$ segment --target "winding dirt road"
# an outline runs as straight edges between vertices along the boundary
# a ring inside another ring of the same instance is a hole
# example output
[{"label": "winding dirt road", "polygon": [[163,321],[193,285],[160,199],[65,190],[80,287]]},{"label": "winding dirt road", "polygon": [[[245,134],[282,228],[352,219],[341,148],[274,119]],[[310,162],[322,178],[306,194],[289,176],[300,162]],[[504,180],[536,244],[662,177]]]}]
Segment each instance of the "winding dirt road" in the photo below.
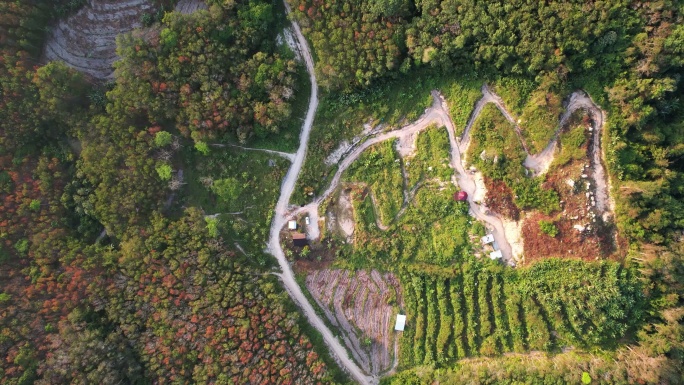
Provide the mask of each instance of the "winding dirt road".
[{"label": "winding dirt road", "polygon": [[[290,211],[289,202],[305,158],[311,129],[318,104],[317,83],[314,71],[313,60],[307,43],[296,21],[292,21],[295,38],[295,49],[304,61],[311,80],[311,98],[300,136],[300,144],[296,154],[266,151],[290,159],[292,164],[283,182],[269,234],[268,251],[276,257],[282,271],[279,276],[292,299],[300,306],[307,319],[322,335],[335,360],[360,384],[378,384],[378,377],[366,375],[349,356],[347,350],[316,313],[299,286],[281,247],[279,237],[280,231],[289,219],[307,211],[311,218],[308,235],[311,240],[320,237],[318,214],[320,204],[338,187],[343,173],[364,151],[373,145],[394,138],[405,140],[436,123],[447,128],[451,150],[450,164],[456,173],[452,182],[469,194],[470,214],[487,223],[506,261],[512,263],[513,255],[505,234],[502,220],[473,201],[477,188],[474,176],[465,170],[462,154],[467,150],[472,126],[486,104],[494,103],[506,118],[512,122],[524,148],[527,149],[514,118],[506,109],[500,97],[490,92],[486,85],[482,88],[483,97],[477,102],[460,142],[456,137],[453,123],[443,100],[437,91],[433,91],[433,104],[417,121],[397,130],[381,133],[371,131],[365,141],[353,144],[353,150],[346,152],[331,183],[324,193],[307,206]],[[139,16],[141,12],[152,10],[150,0],[89,0],[88,5],[75,15],[58,23],[52,30],[45,48],[46,60],[62,60],[72,67],[98,78],[112,77],[112,64],[117,58],[115,51],[115,36],[140,26]],[[583,92],[574,92],[571,97],[553,138],[544,150],[535,155],[528,154],[524,165],[538,175],[546,171],[553,159],[560,129],[571,114],[578,109],[586,109],[592,113],[594,120],[594,130],[591,162],[593,177],[596,183],[596,209],[606,215],[611,207],[600,145],[600,135],[606,115]],[[206,8],[206,4],[197,0],[180,0],[177,10],[184,13]],[[286,0],[284,4],[288,14],[291,10]],[[392,371],[397,363],[396,354]]]},{"label": "winding dirt road", "polygon": [[[330,349],[337,362],[358,382],[362,384],[376,384],[378,379],[365,374],[348,355],[346,348],[340,342],[317,314],[297,283],[292,270],[287,260],[280,244],[279,234],[287,221],[288,207],[290,199],[305,158],[311,129],[318,104],[318,91],[312,56],[306,40],[303,35],[297,22],[293,20],[292,25],[296,38],[297,50],[301,53],[310,76],[311,88],[311,95],[307,113],[300,136],[300,144],[290,167],[282,184],[281,193],[277,202],[269,236],[268,251],[275,256],[283,273],[278,274],[290,296],[300,307],[308,320],[321,334],[326,344]],[[288,2],[284,1],[287,13],[290,14],[290,8]]]},{"label": "winding dirt road", "polygon": [[[489,103],[494,103],[508,121],[513,124],[519,139],[526,150],[527,146],[514,117],[509,113],[500,97],[490,91],[486,84],[482,86],[482,97],[475,106],[460,141],[456,138],[454,126],[443,98],[437,91],[433,91],[433,104],[417,121],[402,128],[373,136],[350,151],[346,155],[338,164],[338,168],[328,188],[311,203],[293,211],[287,218],[293,218],[305,212],[311,216],[311,224],[308,229],[308,239],[317,239],[320,235],[318,224],[318,210],[320,205],[339,185],[342,175],[365,150],[378,143],[391,139],[408,140],[421,131],[433,124],[446,127],[448,132],[451,150],[450,165],[456,172],[454,184],[462,190],[468,193],[468,202],[470,206],[470,215],[486,223],[489,230],[493,235],[497,246],[501,251],[504,259],[509,265],[514,265],[516,256],[506,236],[504,223],[502,219],[474,201],[474,197],[482,194],[478,189],[473,173],[465,170],[465,160],[463,156],[470,143],[470,131],[485,105]],[[596,182],[596,208],[606,217],[611,208],[600,143],[600,133],[603,128],[605,114],[584,92],[576,91],[571,96],[554,135],[544,150],[537,154],[528,154],[523,164],[536,175],[546,172],[554,158],[560,130],[574,111],[581,109],[589,111],[593,117],[595,133],[592,137],[592,151],[593,157],[591,161],[593,177]]]},{"label": "winding dirt road", "polygon": [[515,131],[527,155],[523,166],[532,171],[534,176],[540,175],[547,172],[554,158],[560,132],[572,114],[578,110],[584,110],[590,113],[592,117],[592,123],[591,162],[592,177],[597,185],[596,190],[596,206],[598,211],[604,214],[604,219],[609,210],[613,212],[613,204],[609,197],[609,188],[604,165],[602,160],[604,155],[601,146],[601,136],[606,118],[605,112],[598,107],[584,91],[576,91],[571,94],[565,107],[565,112],[561,115],[558,126],[547,146],[540,152],[536,154],[530,154],[528,147],[513,116],[508,112],[501,98],[497,95],[491,92],[485,83],[482,88],[483,97],[478,101],[464,132],[460,145],[460,153],[466,153],[470,138],[470,131],[477,117],[485,105],[489,103],[494,103],[507,120],[514,125]]},{"label": "winding dirt road", "polygon": [[[433,91],[433,104],[417,121],[400,129],[379,134],[367,140],[353,150],[340,162],[337,170],[328,188],[310,204],[292,212],[289,217],[294,217],[304,212],[308,212],[312,219],[308,234],[310,239],[319,238],[320,232],[317,219],[319,206],[339,185],[342,175],[363,152],[370,147],[386,140],[398,138],[402,139],[416,134],[428,128],[433,124],[447,127],[451,149],[451,157],[450,162],[451,166],[458,174],[453,182],[462,190],[466,191],[469,195],[470,213],[476,218],[489,224],[490,229],[507,262],[511,263],[512,259],[511,247],[506,239],[503,224],[500,218],[491,214],[487,214],[485,209],[473,201],[477,187],[474,176],[470,173],[465,171],[459,146],[456,141],[454,126],[444,102],[437,91]],[[492,102],[491,97],[486,96],[477,104],[481,107],[475,109],[469,123],[469,128],[480,113],[484,103]]]}]

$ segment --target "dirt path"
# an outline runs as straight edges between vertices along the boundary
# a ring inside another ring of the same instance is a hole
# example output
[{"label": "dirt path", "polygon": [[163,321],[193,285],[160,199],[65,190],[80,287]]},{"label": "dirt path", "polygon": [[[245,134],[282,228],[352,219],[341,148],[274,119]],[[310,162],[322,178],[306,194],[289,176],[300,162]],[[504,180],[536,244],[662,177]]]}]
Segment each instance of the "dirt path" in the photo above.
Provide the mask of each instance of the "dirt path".
[{"label": "dirt path", "polygon": [[[447,127],[451,148],[451,165],[458,174],[454,181],[457,186],[468,193],[470,206],[472,215],[488,224],[493,235],[507,262],[512,263],[512,255],[511,248],[506,239],[503,224],[500,218],[491,214],[486,214],[486,210],[472,200],[477,186],[473,174],[464,170],[459,147],[456,141],[453,124],[441,97],[437,91],[433,91],[433,104],[417,121],[400,129],[379,134],[367,140],[350,152],[339,164],[338,169],[329,186],[322,195],[316,198],[312,203],[292,212],[289,217],[293,217],[304,212],[311,214],[318,211],[319,205],[336,189],[340,182],[343,173],[365,150],[374,145],[389,139],[398,138],[403,141],[407,137],[415,135],[434,124]],[[312,221],[308,234],[309,238],[314,239],[321,235],[317,222]],[[473,121],[479,114],[481,108],[474,110]],[[484,103],[491,102],[490,97],[485,96]]]},{"label": "dirt path", "polygon": [[[463,169],[465,162],[461,154],[468,148],[472,126],[486,104],[494,103],[508,120],[513,123],[523,147],[527,148],[514,118],[506,109],[499,96],[492,94],[485,84],[482,89],[483,96],[476,104],[459,144],[455,134],[455,129],[444,100],[437,91],[432,91],[433,103],[417,121],[398,130],[372,135],[363,143],[347,151],[327,189],[311,203],[287,213],[286,209],[306,150],[306,140],[310,131],[315,104],[311,104],[302,133],[302,140],[293,165],[285,180],[271,231],[270,250],[278,259],[284,272],[282,277],[286,287],[292,296],[302,307],[310,321],[322,334],[340,363],[361,383],[377,383],[377,376],[367,377],[347,356],[339,343],[311,309],[310,305],[303,296],[299,288],[290,284],[292,274],[278,241],[279,233],[287,220],[308,211],[311,218],[311,225],[307,228],[309,240],[320,237],[318,214],[320,204],[338,187],[343,173],[365,150],[376,144],[386,140],[397,138],[404,143],[411,143],[418,133],[436,123],[447,128],[451,150],[450,155],[451,167],[456,171],[452,182],[469,194],[470,215],[484,222],[494,237],[496,245],[501,251],[505,261],[514,266],[513,249],[507,238],[506,225],[502,219],[474,201],[474,197],[481,195],[484,187],[477,183],[478,174]],[[594,177],[597,182],[597,208],[607,214],[609,200],[607,183],[600,148],[600,134],[603,130],[604,112],[597,107],[585,93],[579,91],[572,94],[554,137],[543,151],[535,155],[528,154],[524,164],[538,174],[547,170],[554,156],[560,130],[572,113],[578,109],[585,109],[594,115],[593,156],[592,162]],[[312,80],[312,102],[316,96],[315,77],[312,71],[312,64],[306,44],[297,26],[296,31],[305,55]],[[354,349],[357,345],[350,341],[346,342]],[[396,356],[390,372],[396,368]],[[357,352],[354,356],[359,359],[361,355]],[[603,203],[600,207],[598,203],[601,199]]]},{"label": "dirt path", "polygon": [[[558,126],[547,146],[540,152],[536,154],[530,154],[527,144],[522,136],[517,122],[507,110],[501,98],[490,91],[486,84],[482,88],[483,97],[478,103],[465,130],[461,146],[467,147],[469,140],[469,132],[481,110],[488,103],[494,103],[508,121],[513,124],[518,137],[527,154],[524,164],[525,167],[533,171],[533,175],[540,175],[547,172],[554,158],[560,133],[570,116],[577,110],[586,110],[592,117],[593,127],[592,125],[591,159],[592,177],[595,181],[596,209],[602,213],[605,220],[609,210],[614,211],[614,205],[609,196],[609,187],[603,160],[603,154],[601,146],[601,140],[605,119],[605,112],[598,107],[585,92],[579,91],[573,92],[568,100]],[[465,153],[464,147],[461,147],[461,152]]]},{"label": "dirt path", "polygon": [[[280,231],[286,223],[289,202],[305,158],[311,129],[318,104],[318,91],[312,56],[307,43],[296,21],[292,21],[297,47],[293,48],[301,53],[310,77],[311,87],[311,93],[308,110],[302,128],[299,147],[282,184],[280,195],[276,205],[267,247],[269,252],[276,257],[283,273],[278,274],[290,296],[300,307],[308,320],[321,334],[332,355],[340,365],[344,369],[358,382],[362,384],[378,384],[378,379],[363,372],[355,362],[349,357],[346,349],[317,314],[297,283],[292,270],[281,247],[279,237]],[[311,222],[318,227],[318,211],[311,212]],[[284,1],[286,11],[290,15],[290,8],[288,2]]]},{"label": "dirt path", "polygon": [[295,154],[287,153],[273,150],[257,148],[250,148],[232,144],[212,144],[210,146],[223,148],[228,147],[232,147],[241,149],[247,151],[253,151],[262,152],[282,157],[290,161],[290,162],[294,161]]}]

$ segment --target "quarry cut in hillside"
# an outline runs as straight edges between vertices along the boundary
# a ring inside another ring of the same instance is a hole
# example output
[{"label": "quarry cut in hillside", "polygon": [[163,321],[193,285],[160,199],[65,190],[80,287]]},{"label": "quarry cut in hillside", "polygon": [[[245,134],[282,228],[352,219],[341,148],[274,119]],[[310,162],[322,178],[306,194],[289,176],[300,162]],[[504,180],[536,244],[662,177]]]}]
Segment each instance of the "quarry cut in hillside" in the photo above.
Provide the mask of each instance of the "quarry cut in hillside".
[{"label": "quarry cut in hillside", "polygon": [[[44,61],[51,61],[60,60],[72,67],[97,79],[112,79],[114,71],[112,64],[118,59],[116,52],[116,39],[118,35],[143,27],[142,21],[145,16],[150,17],[159,10],[151,0],[89,0],[86,5],[73,15],[56,23],[50,30],[44,50]],[[175,7],[175,11],[186,14],[209,8],[203,0],[180,0]]]},{"label": "quarry cut in hillside", "polygon": [[153,4],[147,0],[91,0],[75,14],[65,19],[61,20],[51,28],[45,48],[44,55],[46,61],[60,60],[80,71],[99,79],[111,78],[113,74],[112,64],[117,60],[116,49],[116,37],[120,34],[142,27],[141,18],[143,14],[155,11]]}]

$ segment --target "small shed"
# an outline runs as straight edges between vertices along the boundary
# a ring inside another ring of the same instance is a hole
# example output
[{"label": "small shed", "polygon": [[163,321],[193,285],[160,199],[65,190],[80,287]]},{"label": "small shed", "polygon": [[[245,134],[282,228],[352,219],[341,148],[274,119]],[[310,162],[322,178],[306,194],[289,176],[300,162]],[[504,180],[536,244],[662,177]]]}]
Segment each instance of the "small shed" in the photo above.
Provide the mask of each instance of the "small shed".
[{"label": "small shed", "polygon": [[296,230],[298,226],[297,227],[297,222],[294,220],[290,220],[288,223],[288,229],[291,230]]},{"label": "small shed", "polygon": [[307,245],[308,243],[306,236],[304,233],[297,232],[292,234],[293,244],[294,246],[298,246],[302,247]]},{"label": "small shed", "polygon": [[495,251],[494,251],[489,254],[489,258],[493,260],[500,259],[502,258],[502,255],[501,250],[497,250]]},{"label": "small shed", "polygon": [[404,315],[398,314],[396,320],[395,327],[395,331],[404,331],[406,316]]},{"label": "small shed", "polygon": [[485,236],[481,237],[481,243],[484,245],[489,244],[494,242],[494,238],[493,234],[488,234]]},{"label": "small shed", "polygon": [[467,201],[468,197],[468,196],[467,192],[463,191],[459,191],[459,192],[454,194],[453,198],[457,201]]}]

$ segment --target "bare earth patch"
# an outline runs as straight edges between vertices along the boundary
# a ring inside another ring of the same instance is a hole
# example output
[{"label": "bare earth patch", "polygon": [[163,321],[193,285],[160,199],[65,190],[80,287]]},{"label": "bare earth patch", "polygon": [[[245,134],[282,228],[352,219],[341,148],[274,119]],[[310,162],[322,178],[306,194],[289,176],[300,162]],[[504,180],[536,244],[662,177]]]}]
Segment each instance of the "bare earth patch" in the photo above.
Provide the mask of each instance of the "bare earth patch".
[{"label": "bare earth patch", "polygon": [[506,238],[510,245],[512,251],[512,255],[517,256],[523,255],[524,245],[524,240],[522,236],[521,225],[522,227],[521,221],[513,221],[502,217],[503,230]]},{"label": "bare earth patch", "polygon": [[350,241],[355,228],[353,207],[350,195],[351,191],[347,189],[342,189],[337,200],[336,204],[329,206],[326,214],[328,227],[328,230],[334,233],[337,233],[342,236],[348,241]]},{"label": "bare earth patch", "polygon": [[[601,179],[596,179],[592,171],[598,169],[594,161],[594,152],[597,151],[594,141],[598,134],[589,123],[592,115],[583,112],[581,121],[573,124],[586,126],[584,143],[578,149],[587,156],[570,161],[565,164],[551,169],[545,178],[544,187],[553,189],[559,194],[562,212],[556,216],[533,215],[525,219],[522,229],[525,249],[525,262],[552,257],[575,258],[589,261],[610,257],[615,251],[613,228],[603,218],[606,213],[607,197],[601,194],[606,186],[600,187]],[[539,228],[539,220],[553,222],[559,233],[554,237],[544,234]],[[603,206],[599,208],[601,199],[604,199]]]},{"label": "bare earth patch", "polygon": [[64,20],[60,20],[51,30],[48,36],[44,54],[46,61],[60,60],[80,71],[99,79],[111,78],[113,74],[112,63],[117,60],[116,49],[116,37],[120,34],[128,32],[141,26],[141,16],[145,13],[154,11],[153,4],[147,0],[91,0],[75,14]]},{"label": "bare earth patch", "polygon": [[402,302],[399,280],[391,273],[382,274],[374,270],[353,272],[344,270],[331,270],[330,269],[311,272],[306,279],[306,286],[318,304],[324,311],[326,316],[342,335],[346,345],[355,360],[365,372],[375,376],[391,371],[396,365],[396,333],[393,329],[396,312],[395,307]]}]

